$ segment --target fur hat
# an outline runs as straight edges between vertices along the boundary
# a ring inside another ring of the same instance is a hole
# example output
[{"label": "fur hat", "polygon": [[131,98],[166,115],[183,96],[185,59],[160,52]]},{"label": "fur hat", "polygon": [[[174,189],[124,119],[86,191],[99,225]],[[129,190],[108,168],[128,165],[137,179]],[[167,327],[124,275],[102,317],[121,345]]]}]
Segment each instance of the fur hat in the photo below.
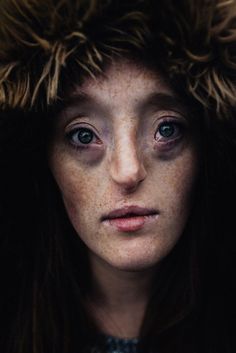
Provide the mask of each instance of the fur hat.
[{"label": "fur hat", "polygon": [[[26,110],[37,109],[38,106],[45,107],[57,100],[61,76],[71,65],[92,75],[102,70],[102,64],[106,58],[117,53],[123,53],[127,46],[131,51],[139,48],[145,48],[145,43],[151,39],[151,45],[162,48],[165,71],[172,77],[181,77],[185,82],[188,92],[206,108],[214,111],[220,117],[227,116],[235,105],[236,87],[236,0],[230,0],[158,0],[56,0],[1,0],[0,23],[0,108],[20,108]],[[144,15],[148,7],[142,7],[144,3],[149,6],[149,16]],[[151,37],[149,30],[151,27],[153,32]],[[149,24],[147,18],[152,20]]]},{"label": "fur hat", "polygon": [[1,109],[14,108],[28,110],[46,107],[55,101],[58,97],[58,91],[62,74],[72,66],[91,75],[100,71],[104,60],[109,56],[124,51],[128,45],[134,49],[144,45],[144,37],[147,30],[142,9],[142,1],[136,1],[128,0],[124,1],[114,0],[1,0],[0,5],[0,103]]},{"label": "fur hat", "polygon": [[221,119],[225,119],[235,115],[234,109],[236,105],[236,0],[198,0],[194,1],[190,0],[159,0],[155,12],[159,14],[158,24],[155,30],[157,37],[156,42],[161,42],[165,49],[165,66],[171,77],[179,77],[184,82],[187,92],[191,94],[207,111]]}]

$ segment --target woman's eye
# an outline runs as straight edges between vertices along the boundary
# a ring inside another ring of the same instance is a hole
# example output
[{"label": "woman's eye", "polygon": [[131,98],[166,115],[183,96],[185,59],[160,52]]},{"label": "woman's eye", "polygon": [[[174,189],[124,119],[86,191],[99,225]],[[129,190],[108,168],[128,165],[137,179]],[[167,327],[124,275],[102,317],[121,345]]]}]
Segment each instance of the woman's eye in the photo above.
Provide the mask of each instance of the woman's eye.
[{"label": "woman's eye", "polygon": [[77,146],[82,145],[87,145],[91,143],[96,136],[95,135],[93,131],[87,128],[76,128],[69,132],[67,135],[72,144]]},{"label": "woman's eye", "polygon": [[180,136],[181,138],[181,124],[180,124],[176,122],[164,122],[160,124],[155,134],[155,139],[160,142],[166,142],[170,140],[174,140],[179,138]]}]

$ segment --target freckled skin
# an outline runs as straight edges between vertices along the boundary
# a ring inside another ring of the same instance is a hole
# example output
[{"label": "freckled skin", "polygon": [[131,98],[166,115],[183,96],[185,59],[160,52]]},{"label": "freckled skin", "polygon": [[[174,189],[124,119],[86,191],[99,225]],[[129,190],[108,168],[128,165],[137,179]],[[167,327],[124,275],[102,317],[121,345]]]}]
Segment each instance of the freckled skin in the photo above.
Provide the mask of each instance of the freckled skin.
[{"label": "freckled skin", "polygon": [[[106,114],[97,119],[96,112],[90,113],[89,107],[88,113],[78,106],[78,114],[85,111],[85,119],[80,119],[84,125],[88,123],[95,128],[99,138],[102,143],[98,144],[94,143],[85,150],[76,150],[64,141],[65,129],[69,123],[77,118],[76,114],[68,118],[62,114],[58,116],[54,134],[49,149],[49,164],[55,179],[61,191],[67,213],[76,231],[87,246],[91,258],[95,257],[108,265],[118,269],[134,271],[153,267],[171,251],[183,232],[191,207],[193,191],[198,170],[198,150],[194,139],[188,131],[184,133],[183,138],[168,150],[163,152],[154,139],[154,122],[163,116],[170,116],[168,109],[164,114],[162,110],[143,117],[136,105],[154,92],[173,94],[172,90],[162,79],[160,75],[128,61],[122,60],[112,64],[107,70],[105,78],[89,79],[78,89],[106,108]],[[129,233],[122,232],[105,226],[101,220],[101,216],[126,205],[135,205],[156,209],[160,213],[157,221],[135,232]],[[172,116],[177,114],[171,110]]]}]

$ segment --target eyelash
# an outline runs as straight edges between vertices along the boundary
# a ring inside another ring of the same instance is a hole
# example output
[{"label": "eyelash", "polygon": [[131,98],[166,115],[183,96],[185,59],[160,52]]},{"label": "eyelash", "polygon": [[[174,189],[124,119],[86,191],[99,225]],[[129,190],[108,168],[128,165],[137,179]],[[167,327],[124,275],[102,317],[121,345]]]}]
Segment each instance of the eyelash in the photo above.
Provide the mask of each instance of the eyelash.
[{"label": "eyelash", "polygon": [[[184,124],[178,121],[171,119],[172,120],[167,119],[167,120],[162,121],[159,125],[154,135],[155,140],[159,143],[166,145],[173,144],[183,136]],[[160,134],[160,129],[164,127],[165,126],[170,126],[175,129],[174,130],[173,135],[175,135],[173,138],[172,135],[170,137],[166,136],[166,137]],[[155,138],[158,133],[159,131],[160,136],[159,138]]]},{"label": "eyelash", "polygon": [[95,136],[99,142],[100,141],[98,137],[96,135],[91,128],[83,127],[79,127],[81,128],[75,128],[70,131],[66,133],[66,137],[69,143],[73,148],[78,149],[88,148],[90,144],[90,142],[86,144],[87,143],[75,142],[73,141],[73,137],[80,132],[85,131],[92,133],[92,138],[91,142]]},{"label": "eyelash", "polygon": [[[182,123],[167,119],[167,120],[161,122],[158,127],[156,131],[155,130],[154,139],[155,139],[157,144],[162,144],[160,145],[169,147],[167,146],[174,144],[179,140],[180,140],[183,135],[184,124]],[[100,143],[101,145],[101,141],[96,135],[91,128],[83,127],[78,127],[80,128],[75,128],[70,131],[66,133],[66,137],[70,145],[74,148],[78,150],[79,149],[88,149],[95,137]],[[73,137],[77,134],[83,131],[92,133],[92,138],[90,139],[92,140],[87,143],[77,142],[73,141]],[[167,125],[170,126],[174,127],[174,132],[173,134],[177,135],[173,138],[172,136],[168,137],[162,136],[161,134],[159,138],[156,137],[159,131],[159,135],[160,133],[160,129]],[[177,128],[177,133],[176,131]]]}]

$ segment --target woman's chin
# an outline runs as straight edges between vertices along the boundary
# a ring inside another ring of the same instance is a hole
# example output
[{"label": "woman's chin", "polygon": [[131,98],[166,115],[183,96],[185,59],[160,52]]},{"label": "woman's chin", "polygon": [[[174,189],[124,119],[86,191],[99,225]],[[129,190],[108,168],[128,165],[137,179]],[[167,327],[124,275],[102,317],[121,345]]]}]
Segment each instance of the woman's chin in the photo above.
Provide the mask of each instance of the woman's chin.
[{"label": "woman's chin", "polygon": [[[99,262],[101,266],[108,268],[112,271],[113,270],[127,271],[129,272],[144,271],[151,269],[157,266],[165,255],[161,256],[157,254],[148,254],[134,253],[129,255],[127,254],[120,253],[122,252],[114,254],[117,256],[110,256],[98,257],[95,255],[96,260],[95,261],[96,263]],[[94,256],[91,256],[92,263],[94,264]]]}]

